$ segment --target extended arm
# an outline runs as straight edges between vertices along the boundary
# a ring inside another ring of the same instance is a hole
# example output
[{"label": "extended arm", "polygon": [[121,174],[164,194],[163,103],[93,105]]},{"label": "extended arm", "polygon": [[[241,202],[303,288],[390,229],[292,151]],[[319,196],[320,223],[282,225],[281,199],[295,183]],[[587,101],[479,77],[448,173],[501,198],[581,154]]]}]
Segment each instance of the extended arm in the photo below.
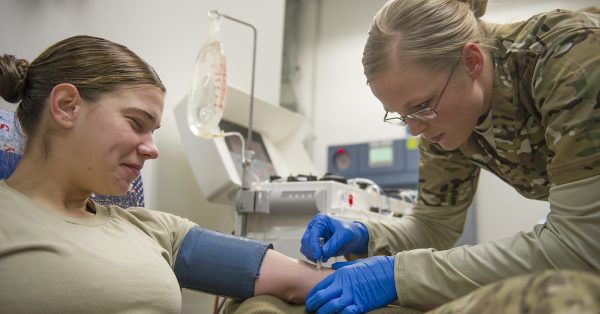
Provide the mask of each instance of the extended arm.
[{"label": "extended arm", "polygon": [[317,271],[314,265],[289,257],[275,250],[268,250],[266,254],[260,269],[260,275],[256,281],[255,288],[255,295],[272,295],[289,302],[299,304],[303,303],[309,291],[320,281],[333,271],[327,267]]},{"label": "extended arm", "polygon": [[332,271],[324,269],[318,272],[313,265],[291,258],[279,252],[272,250],[270,245],[261,242],[195,227],[187,232],[178,250],[174,270],[181,287],[225,296],[237,299],[246,299],[256,295],[271,295],[293,303],[303,303],[308,292],[313,286]]},{"label": "extended arm", "polygon": [[456,298],[484,285],[498,280],[525,273],[547,269],[572,269],[598,271],[600,264],[598,257],[600,246],[597,240],[600,236],[600,199],[596,196],[600,188],[600,176],[594,177],[552,188],[550,199],[552,211],[544,225],[537,225],[532,232],[521,233],[506,239],[474,246],[464,246],[445,251],[437,251],[429,249],[415,250],[400,253],[396,255],[398,268],[396,286],[398,290],[399,299],[402,304],[440,304]]}]

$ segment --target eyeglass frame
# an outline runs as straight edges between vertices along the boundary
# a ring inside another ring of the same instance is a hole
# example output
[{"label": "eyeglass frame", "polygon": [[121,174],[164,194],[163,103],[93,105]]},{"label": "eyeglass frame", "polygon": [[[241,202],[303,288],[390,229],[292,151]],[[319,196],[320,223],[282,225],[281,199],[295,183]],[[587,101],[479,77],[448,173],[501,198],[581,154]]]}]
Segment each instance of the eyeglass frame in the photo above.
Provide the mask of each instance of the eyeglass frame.
[{"label": "eyeglass frame", "polygon": [[[455,63],[451,70],[442,90],[434,106],[421,109],[415,112],[397,117],[388,117],[388,114],[394,113],[386,110],[383,121],[392,125],[399,126],[407,126],[408,124],[406,120],[408,118],[421,121],[429,121],[437,118],[438,114],[435,110],[439,104],[450,81],[455,70],[460,62],[460,60]],[[414,115],[423,113],[430,111],[434,116],[430,118],[420,118]]]}]

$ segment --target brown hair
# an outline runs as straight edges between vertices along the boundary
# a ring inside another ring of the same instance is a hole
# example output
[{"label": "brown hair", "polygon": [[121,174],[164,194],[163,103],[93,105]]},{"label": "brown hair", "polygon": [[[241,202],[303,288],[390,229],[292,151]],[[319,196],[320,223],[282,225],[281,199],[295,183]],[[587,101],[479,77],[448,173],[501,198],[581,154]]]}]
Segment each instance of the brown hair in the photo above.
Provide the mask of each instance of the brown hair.
[{"label": "brown hair", "polygon": [[[30,138],[37,134],[45,102],[53,87],[61,83],[70,83],[76,86],[82,98],[91,102],[95,101],[104,93],[110,92],[126,86],[147,85],[157,86],[165,93],[166,90],[155,70],[143,60],[125,46],[100,38],[89,36],[81,35],[68,38],[58,42],[45,50],[30,64],[25,60],[9,55],[0,55],[0,95],[7,101],[13,103],[20,102],[17,109],[17,116],[21,127],[25,134]],[[48,149],[46,140],[44,140],[44,152]]]},{"label": "brown hair", "polygon": [[486,49],[492,47],[491,39],[487,38],[482,26],[484,22],[478,19],[486,12],[487,0],[389,0],[375,16],[370,27],[366,44],[363,53],[362,61],[367,82],[371,82],[375,76],[388,69],[402,58],[425,65],[435,70],[448,67],[457,60],[464,45],[469,42],[476,42]]}]

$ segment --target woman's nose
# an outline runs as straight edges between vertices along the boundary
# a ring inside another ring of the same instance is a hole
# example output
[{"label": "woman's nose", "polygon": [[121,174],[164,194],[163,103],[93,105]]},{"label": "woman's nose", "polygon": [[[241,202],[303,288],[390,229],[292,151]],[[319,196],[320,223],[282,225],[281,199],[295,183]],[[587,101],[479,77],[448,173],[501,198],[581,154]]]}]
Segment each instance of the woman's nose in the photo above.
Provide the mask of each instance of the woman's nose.
[{"label": "woman's nose", "polygon": [[427,128],[428,125],[427,122],[422,121],[414,119],[407,119],[407,125],[409,133],[413,136],[417,136],[424,132]]},{"label": "woman's nose", "polygon": [[142,155],[147,159],[155,159],[159,156],[159,151],[155,144],[152,136],[148,136],[148,138],[138,146],[138,152]]}]

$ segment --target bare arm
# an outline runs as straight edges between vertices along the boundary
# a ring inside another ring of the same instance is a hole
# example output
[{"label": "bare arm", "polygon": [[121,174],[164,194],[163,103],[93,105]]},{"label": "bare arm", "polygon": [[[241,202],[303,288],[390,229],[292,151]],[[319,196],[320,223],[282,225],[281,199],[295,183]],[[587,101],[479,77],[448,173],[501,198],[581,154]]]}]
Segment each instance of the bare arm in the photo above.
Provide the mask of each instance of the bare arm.
[{"label": "bare arm", "polygon": [[316,270],[315,266],[306,262],[292,258],[274,250],[268,250],[260,268],[260,275],[255,284],[255,295],[271,295],[292,303],[303,304],[307,294],[314,286],[328,275],[334,271],[329,268],[323,268],[320,270]]}]

